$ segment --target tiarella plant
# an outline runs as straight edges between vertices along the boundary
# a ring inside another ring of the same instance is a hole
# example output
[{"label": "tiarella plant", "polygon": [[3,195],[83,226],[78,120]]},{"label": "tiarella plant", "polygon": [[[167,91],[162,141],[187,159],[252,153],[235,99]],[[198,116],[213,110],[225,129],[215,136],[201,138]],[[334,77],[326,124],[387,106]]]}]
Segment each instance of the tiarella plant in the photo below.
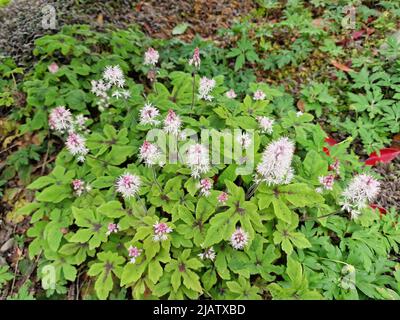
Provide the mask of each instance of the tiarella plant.
[{"label": "tiarella plant", "polygon": [[[137,46],[122,49],[112,40],[120,55],[88,57],[85,64],[78,64],[74,57],[86,53],[86,47],[75,44],[74,38],[65,36],[64,42],[53,49],[71,53],[70,61],[47,69],[39,67],[35,70],[48,83],[58,82],[60,78],[69,83],[46,94],[46,108],[38,107],[43,103],[38,92],[43,89],[33,82],[27,84],[28,96],[38,108],[39,118],[27,124],[27,128],[50,127],[53,138],[62,140],[66,145],[56,158],[53,171],[30,184],[29,188],[36,191],[35,201],[21,209],[21,213],[31,215],[29,256],[39,258],[39,275],[49,295],[65,292],[67,284],[85,275],[90,277],[97,297],[105,299],[126,289],[134,299],[169,298],[260,299],[268,296],[277,299],[312,299],[356,297],[373,298],[399,297],[399,287],[394,279],[384,276],[389,272],[400,278],[398,264],[387,256],[398,254],[400,234],[394,209],[382,217],[371,207],[379,191],[379,177],[362,164],[354,154],[347,152],[351,139],[330,145],[326,143],[326,134],[309,113],[290,111],[283,116],[272,107],[282,102],[283,90],[261,83],[249,83],[246,94],[237,94],[234,86],[226,85],[223,76],[203,73],[203,54],[199,48],[185,56],[190,73],[163,69],[162,51],[149,46],[143,53]],[[332,101],[323,85],[317,85],[303,92],[313,98],[306,110],[321,110]],[[230,55],[236,58],[236,69],[241,69],[245,60],[258,61],[251,46],[243,39],[240,48]],[[131,72],[142,72],[144,84],[135,83],[130,77]],[[50,45],[45,37],[38,41],[38,52]],[[78,76],[82,85],[72,90]],[[124,59],[137,62],[133,69]],[[92,35],[87,29],[80,33]]]}]

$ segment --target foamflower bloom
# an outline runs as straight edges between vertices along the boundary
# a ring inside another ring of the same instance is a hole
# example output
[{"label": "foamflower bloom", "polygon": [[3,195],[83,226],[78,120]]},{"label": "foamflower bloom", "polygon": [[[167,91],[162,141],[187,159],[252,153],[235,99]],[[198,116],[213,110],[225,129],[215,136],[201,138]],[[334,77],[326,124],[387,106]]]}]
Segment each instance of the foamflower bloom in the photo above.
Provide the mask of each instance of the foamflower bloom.
[{"label": "foamflower bloom", "polygon": [[244,132],[237,136],[236,141],[240,144],[242,148],[246,149],[251,145],[252,141],[250,134],[246,132]]},{"label": "foamflower bloom", "polygon": [[370,176],[365,174],[359,174],[354,177],[351,181],[347,188],[342,193],[343,198],[342,205],[342,209],[347,211],[351,213],[352,218],[356,218],[360,215],[363,208],[367,207],[369,203],[373,201],[377,196],[380,190],[380,184],[377,180]]},{"label": "foamflower bloom", "polygon": [[259,116],[257,117],[258,123],[262,133],[265,133],[272,134],[273,130],[273,128],[274,120],[264,116]]},{"label": "foamflower bloom", "polygon": [[159,110],[150,103],[146,103],[142,109],[140,111],[140,124],[147,125],[147,124],[152,125],[157,125],[161,122],[156,118],[160,115]]},{"label": "foamflower bloom", "polygon": [[103,73],[103,79],[109,83],[109,84],[114,85],[118,87],[123,87],[125,83],[125,80],[123,72],[119,65],[115,65],[117,66],[106,66],[106,67]]},{"label": "foamflower bloom", "polygon": [[143,144],[140,148],[139,158],[148,166],[156,165],[157,164],[161,166],[164,164],[161,158],[163,156],[162,155],[159,149],[156,145],[151,143],[145,140]]},{"label": "foamflower bloom", "polygon": [[205,179],[201,179],[199,184],[200,186],[200,194],[201,194],[207,197],[208,196],[210,195],[210,190],[211,190],[213,185],[213,181],[212,180],[208,178],[203,178]]},{"label": "foamflower bloom", "polygon": [[162,222],[156,222],[153,226],[153,233],[154,231],[153,240],[156,241],[164,241],[168,239],[168,234],[172,232],[173,231],[166,223]]},{"label": "foamflower bloom", "polygon": [[142,183],[140,177],[129,173],[125,173],[118,178],[116,184],[116,190],[119,194],[120,192],[124,198],[129,198],[135,196],[138,192],[140,188]]},{"label": "foamflower bloom", "polygon": [[119,230],[119,225],[114,223],[109,223],[107,229],[106,235],[109,235],[113,233],[117,233]]},{"label": "foamflower bloom", "polygon": [[208,148],[201,144],[197,143],[190,146],[187,151],[186,163],[188,167],[192,170],[192,177],[197,178],[202,174],[207,173],[210,169],[210,164],[209,153]]},{"label": "foamflower bloom", "polygon": [[258,174],[256,178],[257,182],[265,182],[269,185],[289,184],[293,177],[293,170],[291,166],[293,155],[295,149],[294,144],[292,141],[285,137],[284,137],[270,143],[266,148],[262,155],[262,160],[257,166],[256,170]]},{"label": "foamflower bloom", "polygon": [[150,47],[145,53],[144,60],[144,65],[148,65],[155,66],[157,63],[159,59],[159,55],[158,51]]},{"label": "foamflower bloom", "polygon": [[215,88],[216,83],[214,79],[209,79],[206,77],[202,77],[200,80],[199,87],[199,91],[198,95],[199,99],[203,99],[207,101],[212,101],[213,97],[213,96],[210,95],[211,91]]},{"label": "foamflower bloom", "polygon": [[225,96],[230,99],[234,99],[238,96],[237,95],[233,89],[231,89],[225,93]]},{"label": "foamflower bloom", "polygon": [[213,248],[214,247],[211,247],[206,249],[201,253],[197,255],[203,260],[210,259],[208,260],[214,261],[216,256],[216,254]]},{"label": "foamflower bloom", "polygon": [[225,204],[229,197],[227,193],[226,192],[222,192],[217,198],[218,202],[223,205]]},{"label": "foamflower bloom", "polygon": [[78,156],[78,161],[83,162],[85,158],[85,156],[89,151],[86,147],[86,139],[82,136],[81,135],[74,132],[71,132],[68,136],[66,142],[66,146],[69,152],[74,156]]},{"label": "foamflower bloom", "polygon": [[194,50],[194,51],[193,55],[191,59],[189,59],[189,65],[193,65],[195,68],[199,69],[201,64],[200,51],[198,47],[197,46]]},{"label": "foamflower bloom", "polygon": [[63,133],[70,130],[70,129],[73,124],[73,117],[70,110],[65,108],[64,106],[60,106],[51,110],[48,121],[50,129]]},{"label": "foamflower bloom", "polygon": [[173,135],[178,136],[181,126],[181,120],[179,116],[171,109],[170,109],[164,121],[164,131]]},{"label": "foamflower bloom", "polygon": [[130,258],[130,263],[134,264],[135,263],[137,258],[142,254],[143,250],[138,248],[135,246],[129,246],[128,251],[128,255]]},{"label": "foamflower bloom", "polygon": [[230,241],[233,248],[237,250],[241,250],[242,249],[247,245],[248,241],[248,234],[241,228],[237,228],[233,234],[232,235]]},{"label": "foamflower bloom", "polygon": [[258,90],[254,92],[253,99],[256,101],[265,100],[266,96],[264,92],[262,90]]}]

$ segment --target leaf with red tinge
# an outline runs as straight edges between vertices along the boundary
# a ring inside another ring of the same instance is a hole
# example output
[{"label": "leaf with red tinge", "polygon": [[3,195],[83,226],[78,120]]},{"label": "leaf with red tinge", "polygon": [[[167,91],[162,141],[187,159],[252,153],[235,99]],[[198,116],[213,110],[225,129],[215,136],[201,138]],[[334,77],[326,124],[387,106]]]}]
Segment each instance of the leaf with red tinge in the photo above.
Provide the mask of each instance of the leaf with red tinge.
[{"label": "leaf with red tinge", "polygon": [[346,65],[341,63],[340,63],[335,60],[331,60],[331,64],[338,69],[345,72],[352,72],[355,71]]},{"label": "leaf with red tinge", "polygon": [[352,36],[353,40],[357,40],[362,37],[362,36],[365,32],[365,30],[361,30],[353,32]]},{"label": "leaf with red tinge", "polygon": [[373,209],[378,209],[381,215],[382,214],[386,214],[387,212],[387,210],[385,208],[381,207],[376,204],[370,204],[370,207]]},{"label": "leaf with red tinge", "polygon": [[[333,146],[333,145],[337,144],[337,141],[332,138],[328,136],[328,137],[325,138],[325,142],[328,143],[329,146]],[[330,152],[328,148],[325,147],[324,146],[323,151],[326,155],[330,156]]]},{"label": "leaf with red tinge", "polygon": [[328,137],[325,138],[325,142],[326,142],[331,146],[336,145],[338,142],[334,139],[333,138],[328,136]]},{"label": "leaf with red tinge", "polygon": [[365,162],[366,165],[373,166],[380,162],[384,163],[388,163],[390,162],[398,156],[400,155],[400,149],[394,148],[385,148],[380,150],[380,155],[376,152],[371,153],[369,157]]}]

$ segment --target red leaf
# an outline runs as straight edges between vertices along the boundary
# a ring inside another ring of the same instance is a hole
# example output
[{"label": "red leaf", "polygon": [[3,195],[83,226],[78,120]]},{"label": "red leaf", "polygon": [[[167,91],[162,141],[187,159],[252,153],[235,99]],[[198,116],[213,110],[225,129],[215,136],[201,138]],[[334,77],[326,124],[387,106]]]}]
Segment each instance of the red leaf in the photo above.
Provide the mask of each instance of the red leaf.
[{"label": "red leaf", "polygon": [[332,146],[338,143],[336,140],[328,136],[328,137],[325,138],[325,142],[327,142],[329,146]]},{"label": "red leaf", "polygon": [[365,32],[364,30],[361,30],[353,32],[352,36],[353,40],[357,40],[362,37],[362,36]]},{"label": "red leaf", "polygon": [[385,148],[380,150],[380,156],[375,152],[371,153],[369,157],[365,162],[366,165],[373,166],[378,163],[380,162],[384,163],[388,163],[390,162],[398,156],[400,155],[400,149],[394,148]]},{"label": "red leaf", "polygon": [[[328,136],[328,137],[325,138],[325,142],[328,143],[329,146],[333,146],[333,145],[337,144],[337,141],[332,138]],[[323,151],[326,155],[330,156],[330,152],[328,148],[327,147],[323,147]]]},{"label": "red leaf", "polygon": [[379,205],[374,204],[370,204],[370,207],[373,209],[378,209],[381,215],[382,214],[386,214],[387,212],[387,210],[385,208],[381,207],[377,206]]}]

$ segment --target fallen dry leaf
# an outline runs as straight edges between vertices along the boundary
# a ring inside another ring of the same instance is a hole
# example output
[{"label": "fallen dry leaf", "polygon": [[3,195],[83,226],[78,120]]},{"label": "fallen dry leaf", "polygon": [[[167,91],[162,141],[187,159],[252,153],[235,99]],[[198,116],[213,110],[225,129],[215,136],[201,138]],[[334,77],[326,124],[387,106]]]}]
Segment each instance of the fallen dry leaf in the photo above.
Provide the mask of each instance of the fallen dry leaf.
[{"label": "fallen dry leaf", "polygon": [[345,72],[353,72],[354,70],[350,68],[346,65],[338,62],[335,60],[331,60],[331,64],[338,69]]}]

